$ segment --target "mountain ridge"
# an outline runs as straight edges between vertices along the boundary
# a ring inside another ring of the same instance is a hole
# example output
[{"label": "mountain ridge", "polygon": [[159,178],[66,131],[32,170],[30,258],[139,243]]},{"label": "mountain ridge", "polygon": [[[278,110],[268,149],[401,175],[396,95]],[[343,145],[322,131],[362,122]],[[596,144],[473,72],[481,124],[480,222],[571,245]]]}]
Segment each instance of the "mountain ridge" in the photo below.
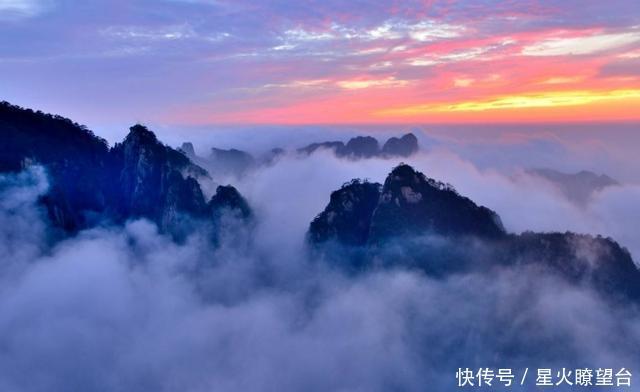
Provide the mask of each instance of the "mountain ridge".
[{"label": "mountain ridge", "polygon": [[[4,142],[0,150],[0,172],[17,171],[23,168],[27,161],[43,165],[49,174],[51,181],[51,188],[42,201],[54,226],[71,233],[106,222],[121,223],[129,219],[146,218],[157,224],[161,231],[182,238],[188,231],[190,220],[210,221],[218,204],[207,202],[197,180],[201,177],[209,178],[208,172],[194,163],[183,153],[161,143],[152,131],[140,124],[132,126],[124,140],[110,148],[105,140],[97,137],[88,129],[60,116],[49,115],[2,102],[0,106],[0,127],[3,131]],[[227,203],[225,207],[236,206],[243,210],[247,204],[234,197],[233,202]]]},{"label": "mountain ridge", "polygon": [[640,273],[628,251],[610,238],[565,232],[512,234],[506,231],[496,213],[459,194],[449,185],[429,178],[405,164],[401,164],[390,172],[383,185],[354,180],[332,193],[328,205],[310,223],[306,238],[313,257],[348,271],[355,272],[383,267],[404,267],[421,270],[434,277],[443,277],[460,272],[489,271],[496,268],[513,267],[526,267],[552,272],[573,283],[593,286],[603,294],[640,300]]}]

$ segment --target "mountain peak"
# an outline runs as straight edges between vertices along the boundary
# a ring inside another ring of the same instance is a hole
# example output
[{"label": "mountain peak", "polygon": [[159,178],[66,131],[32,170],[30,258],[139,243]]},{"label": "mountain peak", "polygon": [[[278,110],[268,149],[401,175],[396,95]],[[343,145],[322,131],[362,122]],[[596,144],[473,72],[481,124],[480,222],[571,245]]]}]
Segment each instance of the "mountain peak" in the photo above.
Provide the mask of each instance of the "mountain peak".
[{"label": "mountain peak", "polygon": [[352,157],[357,158],[370,158],[378,155],[379,151],[379,145],[378,141],[374,137],[368,136],[357,136],[350,139],[345,146],[344,150],[343,155]]},{"label": "mountain peak", "polygon": [[488,238],[497,238],[503,236],[505,232],[497,214],[486,207],[476,205],[473,201],[458,194],[452,186],[427,177],[422,173],[405,164],[401,164],[394,168],[385,181],[379,204],[374,213],[371,229],[370,240],[375,242],[391,237],[395,237],[410,234],[431,233],[444,236],[474,236]]},{"label": "mountain peak", "polygon": [[395,156],[408,157],[417,152],[419,148],[418,143],[416,136],[412,133],[408,133],[399,138],[392,137],[386,141],[382,148],[382,154],[386,156]]},{"label": "mountain peak", "polygon": [[383,186],[355,180],[332,193],[330,201],[324,211],[316,217],[311,224],[308,237],[311,242],[317,244],[333,241],[349,246],[381,243],[388,239],[429,234],[446,237],[476,237],[493,239],[502,237],[506,235],[499,218],[496,213],[485,207],[477,205],[467,198],[460,195],[449,185],[431,179],[407,164],[400,164],[391,171]]},{"label": "mountain peak", "polygon": [[179,150],[183,152],[187,157],[192,158],[196,157],[195,150],[193,144],[190,142],[184,142],[179,149]]},{"label": "mountain peak", "polygon": [[236,188],[230,185],[225,186],[221,185],[216,188],[216,194],[211,199],[208,204],[208,208],[215,218],[225,210],[232,212],[242,219],[246,220],[250,218],[252,214],[252,212],[246,200],[239,192]]},{"label": "mountain peak", "polygon": [[316,217],[311,223],[308,235],[308,239],[313,243],[319,244],[334,240],[341,244],[357,246],[365,245],[367,241],[373,212],[378,203],[381,184],[357,180],[353,180],[345,184],[338,190],[331,193],[330,201],[325,210]]},{"label": "mountain peak", "polygon": [[140,124],[136,124],[129,128],[129,134],[125,137],[124,143],[147,144],[158,144],[159,142],[155,134],[151,131],[145,126]]}]

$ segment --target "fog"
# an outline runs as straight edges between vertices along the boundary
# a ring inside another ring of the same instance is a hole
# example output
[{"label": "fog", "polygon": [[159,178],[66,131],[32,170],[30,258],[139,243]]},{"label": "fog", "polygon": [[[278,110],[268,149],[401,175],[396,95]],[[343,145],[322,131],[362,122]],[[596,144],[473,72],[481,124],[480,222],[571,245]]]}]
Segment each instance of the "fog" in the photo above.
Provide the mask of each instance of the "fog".
[{"label": "fog", "polygon": [[524,166],[513,165],[507,169],[481,168],[452,151],[440,148],[433,150],[420,152],[412,157],[400,159],[366,159],[355,161],[337,158],[329,151],[321,151],[305,158],[293,153],[280,158],[274,165],[260,168],[241,179],[231,177],[213,178],[217,182],[234,184],[269,224],[275,225],[287,236],[296,236],[301,240],[309,222],[327,205],[329,194],[354,177],[382,183],[392,168],[401,162],[408,163],[432,178],[452,184],[461,194],[496,211],[500,216],[507,230],[516,233],[527,231],[569,231],[610,236],[628,249],[637,261],[640,257],[640,233],[634,229],[640,215],[639,193],[640,185],[630,182],[606,188],[594,194],[586,206],[578,205],[567,198],[553,183],[527,173]]},{"label": "fog", "polygon": [[[304,158],[291,153],[240,178],[213,178],[216,183],[231,183],[238,187],[256,213],[255,227],[249,229],[228,218],[219,247],[214,247],[197,230],[184,243],[176,244],[145,220],[131,221],[123,227],[106,226],[88,230],[61,242],[52,243],[45,213],[36,202],[47,189],[46,172],[36,166],[19,174],[0,177],[0,391],[388,391],[456,390],[455,372],[459,367],[550,368],[601,367],[639,369],[640,315],[633,305],[613,305],[589,290],[525,267],[457,275],[437,280],[415,271],[396,268],[371,271],[353,276],[308,258],[303,239],[310,220],[327,205],[330,192],[355,177],[381,182],[400,160],[373,159],[354,161],[336,158],[326,150]],[[637,263],[639,237],[633,226],[640,218],[639,189],[631,180],[596,194],[586,208],[572,204],[551,184],[526,174],[523,162],[484,164],[457,143],[433,145],[405,161],[430,177],[453,184],[460,193],[498,212],[509,232],[567,230],[609,235],[630,249]]]}]

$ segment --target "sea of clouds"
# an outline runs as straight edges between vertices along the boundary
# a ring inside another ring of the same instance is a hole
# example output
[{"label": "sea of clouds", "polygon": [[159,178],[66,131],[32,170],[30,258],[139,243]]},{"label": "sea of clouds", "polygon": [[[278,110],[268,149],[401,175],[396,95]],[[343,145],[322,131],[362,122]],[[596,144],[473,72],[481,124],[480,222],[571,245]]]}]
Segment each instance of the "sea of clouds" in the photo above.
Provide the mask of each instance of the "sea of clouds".
[{"label": "sea of clouds", "polygon": [[[303,241],[310,220],[327,205],[330,192],[354,177],[381,182],[398,160],[342,160],[325,151],[303,158],[291,153],[243,178],[214,178],[215,183],[234,183],[255,210],[255,227],[248,229],[231,222],[225,227],[220,247],[215,247],[197,231],[181,244],[172,241],[147,220],[131,221],[123,227],[97,227],[62,241],[54,241],[37,199],[48,190],[46,171],[38,167],[0,178],[0,391],[390,391],[457,390],[455,372],[460,367],[527,368],[598,367],[640,369],[640,313],[634,304],[612,304],[586,288],[573,286],[553,276],[526,269],[507,269],[456,275],[438,280],[412,270],[394,269],[349,274],[309,259]],[[637,262],[640,242],[633,225],[638,221],[640,188],[631,180],[596,194],[587,207],[574,205],[550,184],[526,174],[524,165],[488,165],[464,152],[469,146],[435,145],[404,161],[430,177],[453,184],[462,194],[499,212],[508,231],[570,230],[609,235],[630,249]],[[496,143],[493,150],[509,148]]]}]

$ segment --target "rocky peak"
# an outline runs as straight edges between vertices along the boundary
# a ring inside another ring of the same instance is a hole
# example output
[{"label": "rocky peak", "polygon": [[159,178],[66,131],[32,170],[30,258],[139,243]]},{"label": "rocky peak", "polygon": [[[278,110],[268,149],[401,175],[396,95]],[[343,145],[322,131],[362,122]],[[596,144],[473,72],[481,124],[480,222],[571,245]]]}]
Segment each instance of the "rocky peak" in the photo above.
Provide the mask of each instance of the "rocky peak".
[{"label": "rocky peak", "polygon": [[118,208],[121,217],[145,217],[158,223],[163,230],[170,230],[173,223],[183,214],[197,217],[204,213],[204,200],[201,190],[196,181],[187,174],[195,166],[182,154],[159,142],[153,132],[140,125],[136,125],[130,128],[130,132],[122,143],[114,147],[113,152],[119,164],[117,174],[120,188],[117,193],[119,199]]},{"label": "rocky peak", "polygon": [[506,234],[497,214],[486,207],[478,206],[469,199],[458,194],[450,185],[439,182],[429,178],[405,164],[401,164],[392,171],[385,181],[379,204],[374,213],[370,235],[370,240],[376,242],[388,238],[411,234],[432,233],[444,236],[473,236],[487,238],[498,238]]},{"label": "rocky peak", "polygon": [[346,144],[342,155],[351,157],[356,158],[370,158],[375,156],[379,154],[379,145],[378,141],[374,138],[370,136],[358,136],[350,139]]},{"label": "rocky peak", "polygon": [[230,212],[235,215],[235,216],[244,220],[249,219],[252,215],[251,209],[243,196],[238,192],[236,188],[230,185],[222,186],[217,186],[216,193],[208,203],[208,211],[215,217],[217,217],[225,211]]},{"label": "rocky peak", "polygon": [[484,272],[507,266],[532,271],[534,275],[551,273],[573,283],[593,287],[608,298],[640,300],[640,273],[628,252],[611,239],[571,233],[525,233],[518,235],[506,233],[496,213],[458,194],[451,186],[432,179],[402,163],[389,174],[381,190],[379,185],[354,181],[333,192],[326,208],[311,222],[307,236],[314,254],[347,270],[358,271],[374,267],[390,267],[417,268],[436,278],[459,272]]},{"label": "rocky peak", "polygon": [[373,212],[378,203],[381,185],[377,183],[371,183],[354,180],[342,186],[339,190],[332,192],[329,203],[325,209],[311,222],[308,238],[312,243],[317,244],[333,241],[346,245],[364,245],[367,241]]},{"label": "rocky peak", "polygon": [[408,133],[399,138],[393,137],[388,139],[381,150],[378,140],[371,136],[357,136],[350,139],[346,144],[340,141],[334,141],[315,143],[310,144],[305,147],[297,149],[299,153],[311,154],[319,149],[325,149],[333,151],[337,157],[355,159],[362,159],[378,157],[390,158],[391,157],[407,157],[418,151],[418,142],[416,137],[412,133]]},{"label": "rocky peak", "polygon": [[129,133],[125,138],[123,142],[124,145],[133,146],[147,146],[159,144],[159,142],[155,134],[151,131],[145,126],[140,124],[137,124],[129,128]]},{"label": "rocky peak", "polygon": [[410,133],[404,135],[400,138],[392,137],[385,142],[382,149],[382,154],[386,156],[392,156],[407,157],[417,152],[419,148],[417,139],[415,135]]},{"label": "rocky peak", "polygon": [[50,178],[51,186],[49,191],[42,199],[54,226],[71,232],[104,222],[121,223],[129,219],[146,218],[156,223],[163,232],[180,235],[194,227],[192,220],[211,220],[211,208],[225,206],[240,210],[242,216],[250,216],[250,208],[233,187],[222,187],[212,201],[206,202],[197,179],[209,176],[206,171],[194,163],[184,154],[161,143],[153,132],[143,125],[137,124],[131,127],[125,139],[112,148],[86,128],[62,117],[37,112],[0,102],[0,128],[3,132],[3,141],[0,145],[0,172],[20,170],[24,161],[32,161],[45,166]]},{"label": "rocky peak", "polygon": [[461,196],[450,186],[428,178],[408,165],[401,164],[389,174],[383,186],[355,180],[332,193],[329,203],[323,212],[318,215],[310,225],[308,237],[312,243],[321,243],[333,240],[344,245],[359,245],[381,243],[388,239],[410,235],[435,234],[441,236],[499,238],[506,235],[497,214],[485,207],[478,206],[467,198]]},{"label": "rocky peak", "polygon": [[196,156],[193,144],[190,142],[184,142],[181,146],[179,150],[183,152],[187,157],[192,158]]}]

